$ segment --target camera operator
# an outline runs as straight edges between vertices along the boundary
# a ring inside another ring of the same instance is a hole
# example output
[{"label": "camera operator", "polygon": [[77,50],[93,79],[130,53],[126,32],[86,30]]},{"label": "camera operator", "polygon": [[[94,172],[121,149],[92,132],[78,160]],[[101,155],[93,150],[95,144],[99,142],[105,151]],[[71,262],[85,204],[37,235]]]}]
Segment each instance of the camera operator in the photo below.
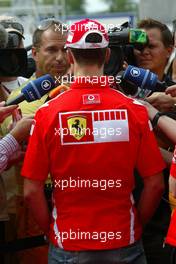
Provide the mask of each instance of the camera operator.
[{"label": "camera operator", "polygon": [[[66,56],[66,51],[64,47],[66,40],[67,33],[67,29],[61,21],[54,18],[50,18],[41,20],[39,24],[34,32],[32,37],[33,41],[32,46],[32,55],[36,65],[36,70],[29,80],[32,80],[42,76],[42,75],[49,74],[56,80],[61,80],[61,77],[67,73],[69,66]],[[48,94],[40,99],[34,102],[29,103],[25,102],[25,101],[19,104],[22,114],[27,115],[32,114],[47,100]],[[12,93],[8,98],[11,99],[17,96],[21,93],[22,86],[14,91]]]},{"label": "camera operator", "polygon": [[[0,25],[2,25],[5,29],[8,34],[8,42],[6,48],[24,48],[24,42],[23,44],[24,34],[24,29],[21,23],[19,23],[17,19],[13,17],[7,16],[0,16]],[[15,76],[13,77],[4,76],[0,75],[0,80],[2,85],[0,93],[2,100],[6,100],[10,93],[15,89],[16,89],[28,80],[29,79],[20,76],[18,77]]]},{"label": "camera operator", "polygon": [[[136,49],[134,51],[136,62],[138,67],[142,67],[143,68],[148,69],[158,75],[158,79],[161,81],[165,81],[168,86],[175,84],[164,72],[169,59],[171,54],[173,50],[173,39],[172,34],[166,25],[158,21],[149,18],[149,19],[142,20],[138,23],[138,27],[145,30],[147,34],[149,39],[149,43],[144,49],[140,51]],[[172,111],[176,102],[176,98],[170,96],[163,93],[158,93],[156,92],[147,98],[148,102],[149,102],[159,110],[162,111]]]},{"label": "camera operator", "polygon": [[[29,134],[30,127],[33,120],[29,117],[21,120],[14,129],[13,129],[4,136],[1,125],[1,133],[4,137],[0,140],[0,171],[2,174],[0,177],[0,193],[1,198],[0,209],[0,222],[1,232],[0,239],[2,243],[11,239],[11,234],[13,233],[11,228],[14,224],[14,218],[10,221],[11,217],[10,216],[14,214],[14,210],[16,210],[16,201],[14,197],[17,191],[15,173],[12,167],[13,164],[16,164],[23,160],[25,151],[20,149],[23,144],[23,140],[25,140]],[[5,101],[11,92],[12,90],[16,88],[28,79],[21,77],[7,77],[11,76],[11,72],[18,72],[21,68],[20,63],[25,60],[25,56],[21,58],[21,52],[14,53],[15,50],[20,51],[18,48],[23,48],[23,29],[22,25],[18,22],[14,18],[5,16],[0,16],[0,26],[1,30],[0,39],[1,58],[0,77],[0,101],[1,101]],[[14,110],[10,112],[15,117],[18,111],[17,106],[5,107],[3,102],[1,104],[1,123],[5,117],[10,116],[3,113],[8,113],[9,108]],[[10,255],[11,254],[6,254],[5,259],[11,263],[15,263],[15,258],[14,254]],[[0,257],[3,264],[4,255]],[[9,62],[15,61],[13,65]],[[5,171],[7,168],[11,170]],[[17,233],[15,229],[14,233]],[[8,69],[6,67],[9,65]]]}]

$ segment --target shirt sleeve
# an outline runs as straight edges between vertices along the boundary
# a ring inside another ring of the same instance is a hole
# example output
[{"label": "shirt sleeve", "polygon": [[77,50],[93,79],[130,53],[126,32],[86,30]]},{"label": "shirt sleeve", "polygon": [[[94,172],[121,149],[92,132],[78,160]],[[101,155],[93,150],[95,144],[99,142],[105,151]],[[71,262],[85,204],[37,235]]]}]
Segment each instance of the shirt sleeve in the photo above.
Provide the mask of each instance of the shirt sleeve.
[{"label": "shirt sleeve", "polygon": [[49,171],[49,161],[47,148],[46,137],[46,125],[45,127],[46,122],[40,110],[38,110],[35,117],[34,121],[31,127],[31,136],[29,140],[29,144],[28,144],[26,153],[21,173],[23,177],[33,180],[38,180],[45,181],[48,175]]},{"label": "shirt sleeve", "polygon": [[0,140],[0,172],[2,172],[6,167],[8,163],[8,161],[13,155],[20,147],[18,143],[14,137],[10,134],[9,134],[4,137],[4,138]]},{"label": "shirt sleeve", "polygon": [[162,172],[162,171],[166,166],[161,154],[154,134],[153,131],[151,123],[148,118],[148,114],[144,112],[143,115],[141,125],[141,139],[139,148],[138,152],[137,169],[141,176],[144,177],[151,176],[158,173]]}]

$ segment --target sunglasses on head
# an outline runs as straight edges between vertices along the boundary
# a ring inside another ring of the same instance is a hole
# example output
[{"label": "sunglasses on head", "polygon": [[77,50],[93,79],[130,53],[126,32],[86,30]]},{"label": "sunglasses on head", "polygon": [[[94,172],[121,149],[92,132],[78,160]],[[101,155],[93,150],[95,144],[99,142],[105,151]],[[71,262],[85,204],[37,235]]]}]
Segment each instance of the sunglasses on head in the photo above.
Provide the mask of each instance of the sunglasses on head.
[{"label": "sunglasses on head", "polygon": [[22,25],[21,24],[17,22],[7,21],[0,21],[0,23],[5,29],[10,28],[16,29],[17,30],[23,34],[24,33],[24,29]]},{"label": "sunglasses on head", "polygon": [[61,25],[59,29],[61,30],[62,28],[62,23],[61,21],[54,18],[49,18],[42,20],[37,27],[37,29],[41,30],[43,30],[41,31],[46,30],[51,26],[55,24],[57,25]]}]

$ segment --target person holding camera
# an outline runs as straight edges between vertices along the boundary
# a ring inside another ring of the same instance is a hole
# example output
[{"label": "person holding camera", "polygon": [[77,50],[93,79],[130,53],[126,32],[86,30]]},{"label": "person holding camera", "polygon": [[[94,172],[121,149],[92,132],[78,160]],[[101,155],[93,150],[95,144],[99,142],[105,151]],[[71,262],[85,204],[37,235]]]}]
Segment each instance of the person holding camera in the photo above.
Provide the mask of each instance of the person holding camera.
[{"label": "person holding camera", "polygon": [[[35,123],[28,147],[22,171],[24,178],[24,195],[38,224],[47,235],[50,241],[49,258],[49,264],[70,262],[87,264],[96,263],[106,264],[119,263],[144,264],[146,261],[141,241],[142,226],[149,220],[158,205],[163,189],[163,177],[161,172],[165,166],[158,149],[155,138],[150,126],[146,109],[134,100],[128,98],[121,93],[110,88],[107,77],[103,76],[104,63],[108,61],[110,53],[108,46],[109,42],[107,33],[103,25],[93,20],[86,19],[71,25],[66,44],[69,61],[73,67],[75,81],[69,90],[50,101],[38,110],[35,117]],[[144,188],[139,202],[136,209],[133,198],[132,191],[135,185],[133,172],[135,167],[139,170],[144,180]],[[44,183],[47,177],[50,172],[53,183],[53,203],[52,214],[50,214],[44,193]],[[41,155],[43,160],[38,159]],[[155,160],[151,154],[155,155]]]},{"label": "person holding camera", "polygon": [[[8,40],[7,44],[5,48],[8,49],[24,48],[24,42],[23,44],[24,36],[24,30],[23,26],[15,17],[7,16],[0,16],[0,25],[4,27],[4,28],[8,34]],[[13,90],[18,88],[19,87],[28,80],[28,79],[21,76],[16,76],[12,77],[6,76],[2,76],[2,74],[0,74],[0,79],[2,86],[1,88],[0,95],[3,99],[4,100],[6,100],[9,95]]]},{"label": "person holding camera", "polygon": [[[159,21],[149,18],[139,21],[138,26],[140,29],[144,29],[148,35],[149,41],[148,45],[144,49],[140,51],[136,49],[134,51],[136,61],[136,65],[141,68],[148,69],[158,75],[159,81],[165,81],[167,86],[175,85],[174,84],[170,77],[165,74],[165,68],[167,64],[174,47],[173,37],[171,32],[167,26]],[[174,98],[161,92],[154,92],[151,96],[147,97],[148,102],[161,111],[172,111],[176,102],[176,98]]]}]

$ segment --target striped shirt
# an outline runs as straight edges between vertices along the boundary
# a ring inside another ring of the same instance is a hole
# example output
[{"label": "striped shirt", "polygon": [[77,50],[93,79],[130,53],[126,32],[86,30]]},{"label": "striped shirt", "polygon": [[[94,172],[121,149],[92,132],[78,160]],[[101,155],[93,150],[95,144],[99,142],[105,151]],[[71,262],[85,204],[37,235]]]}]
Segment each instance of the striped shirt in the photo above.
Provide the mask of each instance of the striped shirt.
[{"label": "striped shirt", "polygon": [[18,143],[14,137],[10,134],[9,134],[0,140],[0,173],[6,168],[8,161],[12,156],[20,147]]}]

